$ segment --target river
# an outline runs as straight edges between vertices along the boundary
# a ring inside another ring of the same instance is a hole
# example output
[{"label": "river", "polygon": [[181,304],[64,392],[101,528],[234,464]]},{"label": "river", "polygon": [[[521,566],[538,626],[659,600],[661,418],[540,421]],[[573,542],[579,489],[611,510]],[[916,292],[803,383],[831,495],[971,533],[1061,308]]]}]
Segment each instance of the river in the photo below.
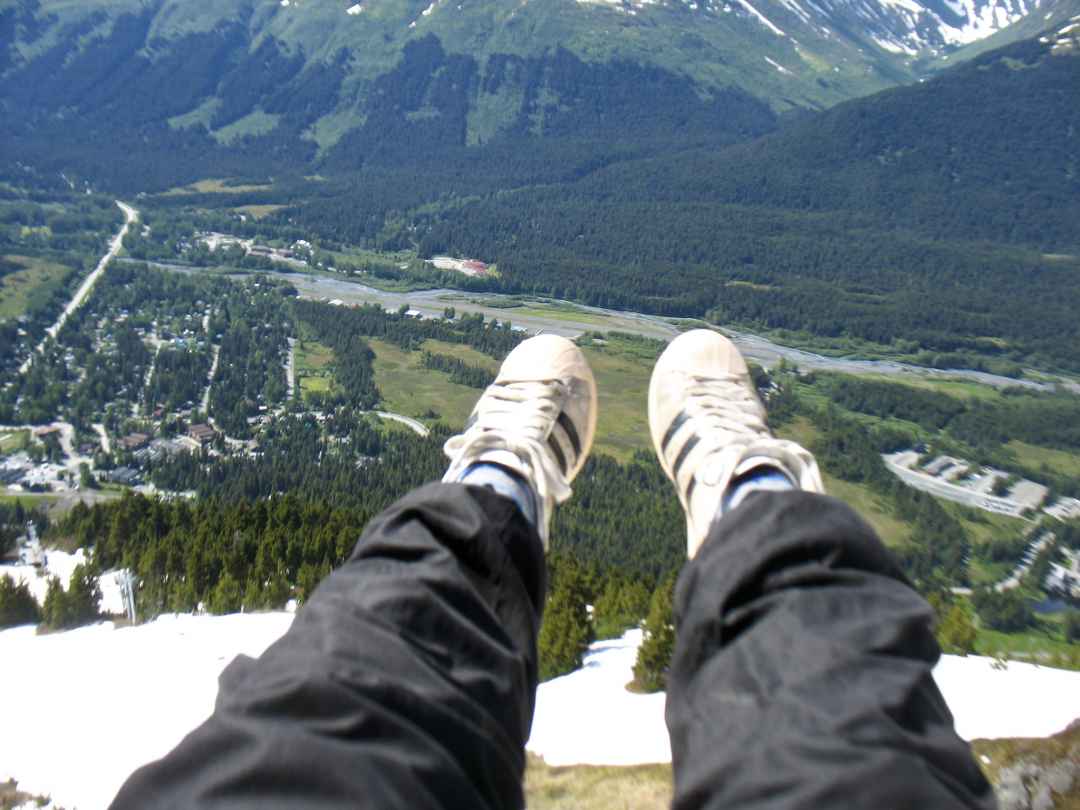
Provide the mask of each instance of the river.
[{"label": "river", "polygon": [[[494,293],[470,293],[448,289],[435,289],[405,293],[384,291],[356,282],[326,275],[302,273],[268,273],[273,277],[291,283],[304,298],[327,301],[339,301],[346,305],[374,303],[394,311],[405,304],[425,316],[442,316],[448,306],[460,313],[482,313],[485,317],[506,320],[533,333],[543,332],[575,337],[589,330],[626,332],[669,341],[680,333],[680,328],[662,317],[621,310],[614,310],[549,299],[543,300],[554,306],[515,306],[515,297]],[[751,333],[722,328],[746,357],[767,368],[773,367],[782,359],[804,371],[830,371],[860,375],[871,374],[946,379],[964,379],[999,388],[1019,386],[1036,390],[1049,390],[1050,384],[1029,380],[1024,380],[968,369],[932,369],[896,361],[826,356],[795,347],[785,346]],[[192,273],[200,272],[199,268],[157,263],[149,263],[164,269]],[[1080,395],[1080,383],[1062,380],[1062,385]],[[505,300],[507,306],[492,306]]]}]

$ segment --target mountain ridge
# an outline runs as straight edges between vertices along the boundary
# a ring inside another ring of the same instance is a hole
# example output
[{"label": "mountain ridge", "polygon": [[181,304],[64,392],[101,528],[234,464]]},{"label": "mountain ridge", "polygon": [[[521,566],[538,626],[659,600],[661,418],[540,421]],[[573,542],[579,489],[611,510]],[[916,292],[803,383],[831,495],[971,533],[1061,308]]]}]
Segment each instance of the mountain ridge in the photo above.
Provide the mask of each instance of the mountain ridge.
[{"label": "mountain ridge", "polygon": [[231,0],[214,3],[173,0],[116,0],[75,4],[50,0],[0,4],[0,77],[7,87],[0,98],[6,153],[27,164],[43,161],[27,142],[48,141],[92,181],[106,157],[75,159],[76,145],[107,153],[120,142],[130,159],[204,152],[208,165],[222,159],[234,173],[330,163],[348,169],[364,163],[374,145],[356,135],[387,106],[401,113],[409,132],[398,144],[473,146],[506,137],[549,135],[606,138],[605,124],[706,141],[713,131],[729,138],[759,135],[770,126],[725,128],[726,119],[752,112],[757,118],[822,107],[917,79],[932,60],[957,47],[1059,0],[725,0],[555,0],[512,2],[501,0],[381,0],[331,5],[300,0],[270,4]]}]

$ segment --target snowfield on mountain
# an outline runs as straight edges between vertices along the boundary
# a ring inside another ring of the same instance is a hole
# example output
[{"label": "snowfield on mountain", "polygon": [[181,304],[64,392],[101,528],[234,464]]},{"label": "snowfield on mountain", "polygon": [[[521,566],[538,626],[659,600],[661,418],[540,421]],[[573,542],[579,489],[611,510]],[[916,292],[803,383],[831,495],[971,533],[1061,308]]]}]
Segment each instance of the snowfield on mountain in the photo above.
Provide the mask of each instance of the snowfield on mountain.
[{"label": "snowfield on mountain", "polygon": [[[5,732],[0,738],[0,781],[15,778],[21,791],[48,796],[67,810],[104,808],[132,770],[163,755],[212,711],[219,673],[238,654],[257,656],[289,627],[293,615],[284,612],[220,616],[166,616],[140,627],[118,628],[108,622],[69,632],[38,636],[32,626],[0,632],[0,691],[6,698],[0,712]],[[663,717],[664,695],[635,695],[625,690],[642,633],[632,630],[621,639],[594,643],[581,670],[540,685],[530,749],[552,765],[591,764],[632,764],[669,761],[670,753]],[[1080,673],[1009,662],[1004,667],[987,658],[946,656],[934,672],[964,738],[1048,735],[1061,730],[1080,715]]]}]

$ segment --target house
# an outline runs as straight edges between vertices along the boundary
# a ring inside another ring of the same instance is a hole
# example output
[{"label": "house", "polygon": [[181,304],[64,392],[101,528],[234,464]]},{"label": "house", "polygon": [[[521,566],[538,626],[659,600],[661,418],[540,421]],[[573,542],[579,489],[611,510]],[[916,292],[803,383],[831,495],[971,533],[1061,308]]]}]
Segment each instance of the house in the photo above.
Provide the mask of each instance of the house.
[{"label": "house", "polygon": [[210,426],[206,424],[197,424],[189,427],[187,435],[203,446],[212,442],[218,433]]},{"label": "house", "polygon": [[133,433],[120,439],[120,444],[125,450],[132,451],[138,450],[147,445],[151,438],[148,434],[142,433]]},{"label": "house", "polygon": [[127,486],[133,486],[141,483],[141,477],[139,471],[126,467],[120,467],[113,470],[103,473],[102,476],[106,481]]}]

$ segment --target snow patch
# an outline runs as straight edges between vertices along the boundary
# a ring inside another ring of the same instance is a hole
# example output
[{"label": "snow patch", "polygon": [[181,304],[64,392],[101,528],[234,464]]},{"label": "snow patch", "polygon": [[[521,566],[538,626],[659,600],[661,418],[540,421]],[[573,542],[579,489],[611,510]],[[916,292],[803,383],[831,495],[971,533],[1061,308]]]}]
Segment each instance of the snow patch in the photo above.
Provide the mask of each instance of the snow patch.
[{"label": "snow patch", "polygon": [[278,613],[211,617],[171,616],[140,627],[117,629],[110,622],[64,633],[36,636],[33,626],[0,632],[0,660],[18,665],[0,667],[0,693],[18,698],[5,701],[1,712],[5,731],[0,737],[0,782],[14,777],[22,790],[34,795],[50,795],[55,803],[70,810],[106,808],[128,775],[139,766],[163,756],[213,711],[219,673],[238,654],[259,655],[288,628],[292,615]]},{"label": "snow patch", "polygon": [[773,60],[765,55],[764,59],[779,72],[786,75],[793,75],[791,71]]},{"label": "snow patch", "polygon": [[[219,674],[238,653],[257,657],[289,628],[293,615],[285,612],[223,616],[169,616],[139,627],[116,629],[110,622],[65,633],[37,636],[32,626],[0,632],[0,661],[18,664],[0,668],[0,694],[17,695],[0,709],[6,733],[0,736],[0,782],[13,776],[28,793],[51,795],[58,806],[88,809],[106,807],[132,770],[165,754],[212,712]],[[593,643],[581,670],[540,685],[529,749],[553,765],[590,764],[624,765],[670,761],[670,748],[664,720],[665,694],[639,695],[626,692],[642,633],[635,629],[619,639]],[[1010,662],[1004,666],[988,658],[944,656],[934,675],[951,709],[961,737],[1045,736],[1059,731],[1080,715],[1080,673]]]},{"label": "snow patch", "polygon": [[785,32],[775,25],[766,17],[746,0],[736,0],[740,4],[761,22],[778,36],[782,37],[786,36]]},{"label": "snow patch", "polygon": [[621,639],[597,642],[592,645],[581,670],[541,684],[538,690],[535,716],[527,749],[543,758],[547,764],[554,766],[588,763],[592,764],[631,765],[671,761],[671,751],[664,718],[665,694],[640,695],[628,692],[625,687],[633,678],[632,668],[642,639],[642,630],[631,630]]},{"label": "snow patch", "polygon": [[81,549],[72,554],[56,550],[45,550],[45,564],[43,569],[27,565],[0,566],[0,577],[9,576],[17,583],[25,583],[40,606],[44,602],[50,578],[57,577],[66,590],[75,567],[87,563],[85,552]]},{"label": "snow patch", "polygon": [[[85,551],[81,549],[72,554],[56,550],[45,550],[45,564],[43,569],[28,565],[0,566],[0,577],[10,576],[16,584],[24,582],[39,605],[43,606],[50,578],[56,577],[66,589],[76,567],[87,562]],[[115,570],[103,574],[97,579],[102,595],[99,607],[102,613],[110,615],[124,615],[126,610],[120,585],[120,577],[125,571]]]},{"label": "snow patch", "polygon": [[895,54],[904,54],[914,56],[918,54],[917,50],[905,44],[873,36],[873,39],[879,47],[888,52]]}]

